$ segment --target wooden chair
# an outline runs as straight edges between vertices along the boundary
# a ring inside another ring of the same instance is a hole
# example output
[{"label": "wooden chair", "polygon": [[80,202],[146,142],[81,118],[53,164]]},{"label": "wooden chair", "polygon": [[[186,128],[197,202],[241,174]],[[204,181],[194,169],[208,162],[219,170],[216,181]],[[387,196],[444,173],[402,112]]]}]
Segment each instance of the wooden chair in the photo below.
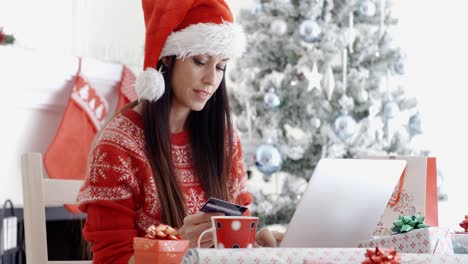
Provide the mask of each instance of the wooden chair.
[{"label": "wooden chair", "polygon": [[89,264],[93,262],[89,261],[49,261],[47,250],[46,225],[45,206],[55,206],[67,204],[74,204],[83,181],[79,180],[65,180],[49,179],[44,176],[43,161],[41,153],[25,153],[22,157],[22,172],[23,188],[24,210],[24,220],[26,251],[26,260],[28,264],[43,264],[47,263],[64,264]]}]

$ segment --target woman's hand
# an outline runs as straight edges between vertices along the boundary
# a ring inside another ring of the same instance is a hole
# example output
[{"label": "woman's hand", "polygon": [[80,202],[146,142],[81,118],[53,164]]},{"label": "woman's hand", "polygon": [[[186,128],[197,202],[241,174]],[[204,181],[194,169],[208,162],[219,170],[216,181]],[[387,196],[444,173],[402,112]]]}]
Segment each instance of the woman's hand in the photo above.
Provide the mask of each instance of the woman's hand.
[{"label": "woman's hand", "polygon": [[259,231],[256,235],[254,247],[278,247],[280,244],[284,236],[284,233],[276,231],[272,231],[267,228],[263,228],[263,229]]},{"label": "woman's hand", "polygon": [[[216,216],[222,216],[225,214],[219,213],[206,213],[200,212],[193,215],[185,216],[183,226],[179,229],[179,233],[184,240],[189,240],[189,246],[192,248],[197,247],[197,242],[198,238],[202,232],[212,227],[211,217]],[[213,246],[213,234],[210,232],[203,237],[200,244],[202,248],[208,248]]]}]

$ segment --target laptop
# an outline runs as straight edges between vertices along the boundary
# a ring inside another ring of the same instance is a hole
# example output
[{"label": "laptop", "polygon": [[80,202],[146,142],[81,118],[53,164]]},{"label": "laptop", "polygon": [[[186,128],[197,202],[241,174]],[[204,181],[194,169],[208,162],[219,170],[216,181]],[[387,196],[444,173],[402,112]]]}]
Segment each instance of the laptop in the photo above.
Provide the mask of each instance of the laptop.
[{"label": "laptop", "polygon": [[399,180],[406,165],[406,161],[402,160],[339,159],[321,159],[316,168],[288,226],[280,246],[285,248],[332,247],[356,247],[360,242],[370,239]]}]

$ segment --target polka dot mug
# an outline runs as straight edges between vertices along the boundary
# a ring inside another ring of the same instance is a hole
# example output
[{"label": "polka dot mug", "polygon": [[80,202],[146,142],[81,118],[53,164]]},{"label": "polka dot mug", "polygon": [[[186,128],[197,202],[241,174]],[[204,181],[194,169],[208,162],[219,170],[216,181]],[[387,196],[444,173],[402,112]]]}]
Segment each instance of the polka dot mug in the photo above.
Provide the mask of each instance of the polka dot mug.
[{"label": "polka dot mug", "polygon": [[213,234],[213,241],[216,248],[252,248],[254,243],[257,229],[258,217],[238,216],[216,216],[211,218],[212,224],[212,228],[208,229],[201,233],[198,239],[198,246],[200,249],[201,240],[207,233],[212,232]]}]

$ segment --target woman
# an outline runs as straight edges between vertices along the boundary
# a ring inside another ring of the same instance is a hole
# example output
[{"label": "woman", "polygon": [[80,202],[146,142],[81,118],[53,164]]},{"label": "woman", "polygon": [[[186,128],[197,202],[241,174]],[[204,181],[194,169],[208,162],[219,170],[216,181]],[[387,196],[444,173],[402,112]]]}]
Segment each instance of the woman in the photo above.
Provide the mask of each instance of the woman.
[{"label": "woman", "polygon": [[[246,176],[239,136],[232,130],[225,80],[226,65],[230,58],[241,55],[245,47],[245,38],[241,29],[233,23],[232,15],[224,0],[178,0],[166,1],[144,0],[143,4],[146,26],[145,61],[145,71],[139,76],[135,87],[139,97],[138,101],[131,104],[108,123],[97,138],[90,157],[88,177],[78,197],[79,208],[88,215],[83,234],[92,245],[94,263],[127,263],[133,254],[132,243],[133,237],[144,236],[147,228],[154,224],[163,223],[178,228],[182,237],[190,241],[193,248],[200,233],[211,227],[210,218],[216,214],[199,213],[199,209],[210,196],[248,206],[252,201],[252,195],[246,191]],[[256,242],[261,246],[275,246],[282,236],[264,229],[257,234]],[[212,247],[212,238],[207,236],[201,247]]]}]

